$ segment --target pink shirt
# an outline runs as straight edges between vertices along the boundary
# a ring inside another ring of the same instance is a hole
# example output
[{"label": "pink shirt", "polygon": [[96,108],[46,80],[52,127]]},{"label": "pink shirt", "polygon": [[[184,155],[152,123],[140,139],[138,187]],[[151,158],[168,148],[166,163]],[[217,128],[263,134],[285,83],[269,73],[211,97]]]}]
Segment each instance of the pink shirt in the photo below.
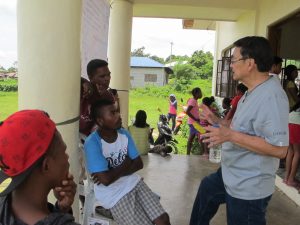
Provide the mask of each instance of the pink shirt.
[{"label": "pink shirt", "polygon": [[169,105],[169,113],[171,114],[175,114],[176,116],[177,112],[176,109],[175,104],[178,104],[176,102],[172,103],[170,100]]},{"label": "pink shirt", "polygon": [[[197,100],[193,99],[195,98],[190,98],[187,103],[188,107],[191,106],[193,106],[191,110],[190,111],[191,114],[197,119],[199,119],[199,106]],[[188,124],[193,124],[191,123],[195,122],[192,118],[188,117]]]}]

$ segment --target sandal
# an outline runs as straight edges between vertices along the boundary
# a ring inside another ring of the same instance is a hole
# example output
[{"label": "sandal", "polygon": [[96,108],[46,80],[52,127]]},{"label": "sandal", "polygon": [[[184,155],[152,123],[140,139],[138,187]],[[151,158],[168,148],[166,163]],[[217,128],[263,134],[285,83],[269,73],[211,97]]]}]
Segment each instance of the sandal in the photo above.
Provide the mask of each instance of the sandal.
[{"label": "sandal", "polygon": [[287,185],[291,187],[293,187],[297,189],[300,187],[300,184],[298,182],[294,181],[292,182],[286,182],[286,186]]}]

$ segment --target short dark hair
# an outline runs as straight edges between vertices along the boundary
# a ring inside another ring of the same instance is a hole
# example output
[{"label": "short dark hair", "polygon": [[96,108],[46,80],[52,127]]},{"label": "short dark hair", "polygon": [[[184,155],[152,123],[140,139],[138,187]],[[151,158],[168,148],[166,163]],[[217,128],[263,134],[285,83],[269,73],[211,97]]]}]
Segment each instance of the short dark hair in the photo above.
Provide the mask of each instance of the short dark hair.
[{"label": "short dark hair", "polygon": [[96,70],[99,68],[103,67],[108,66],[108,65],[107,61],[100,59],[94,59],[90,61],[87,65],[87,73],[89,78],[92,78],[94,75]]},{"label": "short dark hair", "polygon": [[225,103],[225,105],[230,107],[231,99],[229,97],[225,97],[222,102],[224,105]]},{"label": "short dark hair", "polygon": [[234,46],[242,48],[241,49],[241,55],[245,58],[253,58],[257,66],[258,71],[261,72],[269,72],[273,64],[273,56],[271,47],[269,42],[266,38],[257,36],[248,36],[243,38],[242,38],[234,42]]},{"label": "short dark hair", "polygon": [[213,96],[209,97],[205,97],[202,99],[202,103],[207,106],[210,107],[208,106],[212,106],[211,105],[215,100]]},{"label": "short dark hair", "polygon": [[193,88],[191,92],[194,97],[198,92],[202,97],[202,92],[200,88],[198,87],[194,88]]},{"label": "short dark hair", "polygon": [[249,89],[244,85],[245,84],[239,83],[237,86],[237,90],[241,91],[243,94]]},{"label": "short dark hair", "polygon": [[281,57],[275,56],[273,58],[273,65],[277,65],[282,63],[283,61],[283,59]]},{"label": "short dark hair", "polygon": [[114,103],[114,102],[108,99],[102,99],[97,101],[96,101],[92,104],[91,108],[91,112],[90,115],[91,119],[95,122],[97,121],[97,118],[101,116],[101,109],[105,106],[113,105]]}]

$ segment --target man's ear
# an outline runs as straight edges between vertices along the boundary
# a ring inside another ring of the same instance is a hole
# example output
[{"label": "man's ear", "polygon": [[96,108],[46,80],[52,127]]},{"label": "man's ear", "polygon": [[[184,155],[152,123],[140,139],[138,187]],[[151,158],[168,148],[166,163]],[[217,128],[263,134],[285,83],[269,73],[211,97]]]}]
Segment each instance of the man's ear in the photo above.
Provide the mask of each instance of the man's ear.
[{"label": "man's ear", "polygon": [[98,117],[96,120],[96,121],[100,128],[101,126],[102,128],[103,122],[103,121],[101,117]]},{"label": "man's ear", "polygon": [[42,163],[41,169],[43,173],[47,173],[49,170],[49,158],[47,157],[46,156]]},{"label": "man's ear", "polygon": [[252,58],[250,58],[247,60],[248,62],[247,66],[248,64],[248,71],[252,71],[252,70],[257,68],[257,66],[254,59]]}]

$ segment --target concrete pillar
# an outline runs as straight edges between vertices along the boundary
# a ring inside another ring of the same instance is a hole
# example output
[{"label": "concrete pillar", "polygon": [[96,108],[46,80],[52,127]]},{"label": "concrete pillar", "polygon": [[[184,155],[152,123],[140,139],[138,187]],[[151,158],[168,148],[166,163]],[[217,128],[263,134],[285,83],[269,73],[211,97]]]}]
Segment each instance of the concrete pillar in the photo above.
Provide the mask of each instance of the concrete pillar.
[{"label": "concrete pillar", "polygon": [[111,87],[117,89],[120,97],[121,114],[123,122],[123,126],[127,127],[128,121],[128,109],[129,103],[128,99],[129,95],[130,79],[130,60],[131,42],[132,26],[133,6],[131,2],[126,0],[112,0],[111,3],[110,21],[109,32],[109,39],[108,54],[109,68],[111,72]]},{"label": "concrete pillar", "polygon": [[[81,0],[23,0],[19,0],[17,7],[18,39],[19,90],[19,109],[41,109],[47,111],[53,120],[57,123],[72,119],[78,117],[79,113],[80,81],[80,38]],[[78,121],[67,125],[63,125],[58,127],[68,147],[69,159],[71,166],[71,171],[78,182]],[[78,199],[74,204],[74,216],[78,218]]]}]

